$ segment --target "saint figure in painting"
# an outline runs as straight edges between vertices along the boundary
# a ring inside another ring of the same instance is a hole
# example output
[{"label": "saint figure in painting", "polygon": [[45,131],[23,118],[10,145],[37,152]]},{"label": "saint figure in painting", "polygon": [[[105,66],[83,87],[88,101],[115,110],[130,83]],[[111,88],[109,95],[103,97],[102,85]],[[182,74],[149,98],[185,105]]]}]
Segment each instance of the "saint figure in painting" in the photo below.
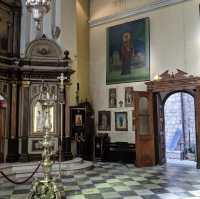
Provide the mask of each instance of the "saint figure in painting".
[{"label": "saint figure in painting", "polygon": [[44,119],[43,117],[44,121],[44,127],[48,129],[51,129],[52,128],[51,119],[50,111],[48,110],[47,109],[44,113]]},{"label": "saint figure in painting", "polygon": [[131,73],[131,64],[132,56],[134,55],[134,51],[132,41],[131,34],[130,32],[127,32],[123,33],[122,37],[121,54],[122,66],[121,71],[121,75],[126,75]]},{"label": "saint figure in painting", "polygon": [[52,107],[48,110],[42,110],[42,107],[40,102],[37,102],[34,107],[33,124],[33,132],[36,133],[42,133],[44,130],[44,128],[48,128],[50,132],[53,132],[53,119],[54,107]]},{"label": "saint figure in painting", "polygon": [[43,116],[41,104],[38,102],[37,102],[34,108],[35,110],[34,109],[35,115],[35,120],[34,127],[35,125],[34,130],[36,132],[42,132],[43,130]]},{"label": "saint figure in painting", "polygon": [[40,110],[39,109],[36,117],[37,117],[37,123],[36,130],[37,132],[41,132],[43,129],[42,118],[42,114]]},{"label": "saint figure in painting", "polygon": [[82,126],[82,115],[78,114],[75,116],[75,125],[78,126]]}]

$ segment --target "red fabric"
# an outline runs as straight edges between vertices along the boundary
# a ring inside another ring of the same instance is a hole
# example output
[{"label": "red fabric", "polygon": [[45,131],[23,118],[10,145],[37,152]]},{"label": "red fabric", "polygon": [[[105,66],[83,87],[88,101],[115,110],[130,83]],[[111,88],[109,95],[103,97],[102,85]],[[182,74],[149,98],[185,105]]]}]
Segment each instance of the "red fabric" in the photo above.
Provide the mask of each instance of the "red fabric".
[{"label": "red fabric", "polygon": [[123,62],[124,63],[128,62],[130,59],[132,55],[132,49],[124,46],[121,48],[121,54]]},{"label": "red fabric", "polygon": [[0,100],[0,108],[6,108],[7,106],[6,107],[6,102],[4,100]]}]

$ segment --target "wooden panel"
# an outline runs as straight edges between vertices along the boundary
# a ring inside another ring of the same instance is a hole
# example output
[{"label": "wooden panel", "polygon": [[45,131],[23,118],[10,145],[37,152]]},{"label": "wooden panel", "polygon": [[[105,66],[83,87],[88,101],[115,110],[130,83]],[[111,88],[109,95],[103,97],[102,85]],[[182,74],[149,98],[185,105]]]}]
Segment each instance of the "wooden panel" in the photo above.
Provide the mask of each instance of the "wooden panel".
[{"label": "wooden panel", "polygon": [[200,88],[199,86],[196,90],[196,122],[197,138],[196,142],[197,144],[197,168],[199,168],[200,170],[200,145],[199,147],[200,143]]},{"label": "wooden panel", "polygon": [[161,104],[161,98],[159,94],[156,95],[156,99],[157,113],[156,111],[157,117],[157,132],[158,130],[157,134],[158,138],[157,137],[158,151],[158,163],[161,165],[166,163],[166,155],[165,140],[165,136],[164,119],[164,110],[163,112],[164,107]]},{"label": "wooden panel", "polygon": [[4,146],[3,141],[4,141],[3,139],[5,131],[5,109],[0,108],[0,162],[3,162],[4,156],[3,158],[4,152]]},{"label": "wooden panel", "polygon": [[[152,93],[148,92],[144,92],[138,91],[140,92],[134,92],[133,97],[134,95],[135,109],[135,115],[136,121],[135,119],[136,125],[135,124],[136,130],[136,166],[140,167],[147,166],[151,166],[155,165],[155,147],[154,142],[153,121],[153,108],[152,97]],[[141,100],[148,102],[145,106],[145,104],[140,103],[142,102]],[[144,108],[146,105],[146,109],[145,111]]]},{"label": "wooden panel", "polygon": [[11,106],[11,137],[12,139],[17,137],[17,86],[16,84],[12,84],[12,91]]},{"label": "wooden panel", "polygon": [[0,33],[0,55],[7,56],[5,57],[15,56],[19,56],[19,55],[20,49],[19,51],[20,45],[20,26],[21,12],[20,1],[13,1],[11,4],[11,1],[5,1],[0,0],[0,28],[1,26]]}]

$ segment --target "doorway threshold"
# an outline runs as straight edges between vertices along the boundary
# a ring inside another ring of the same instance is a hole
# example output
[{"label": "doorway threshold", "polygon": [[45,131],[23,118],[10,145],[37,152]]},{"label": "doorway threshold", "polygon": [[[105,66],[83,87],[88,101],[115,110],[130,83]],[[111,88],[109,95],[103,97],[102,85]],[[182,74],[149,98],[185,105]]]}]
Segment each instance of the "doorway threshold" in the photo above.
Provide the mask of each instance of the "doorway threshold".
[{"label": "doorway threshold", "polygon": [[182,166],[189,166],[196,167],[196,163],[197,164],[195,161],[187,160],[183,160],[171,159],[167,159],[167,164],[177,165]]}]

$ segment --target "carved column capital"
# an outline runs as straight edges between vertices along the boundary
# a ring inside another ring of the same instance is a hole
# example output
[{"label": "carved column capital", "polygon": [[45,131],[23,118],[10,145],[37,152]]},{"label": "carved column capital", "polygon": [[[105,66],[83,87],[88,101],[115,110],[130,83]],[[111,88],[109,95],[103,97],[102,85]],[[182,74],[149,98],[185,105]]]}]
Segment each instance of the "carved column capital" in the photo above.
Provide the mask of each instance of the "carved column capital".
[{"label": "carved column capital", "polygon": [[30,87],[31,83],[30,81],[24,80],[26,81],[22,81],[21,84],[23,87]]},{"label": "carved column capital", "polygon": [[17,86],[17,82],[12,82],[12,88],[16,88]]}]

